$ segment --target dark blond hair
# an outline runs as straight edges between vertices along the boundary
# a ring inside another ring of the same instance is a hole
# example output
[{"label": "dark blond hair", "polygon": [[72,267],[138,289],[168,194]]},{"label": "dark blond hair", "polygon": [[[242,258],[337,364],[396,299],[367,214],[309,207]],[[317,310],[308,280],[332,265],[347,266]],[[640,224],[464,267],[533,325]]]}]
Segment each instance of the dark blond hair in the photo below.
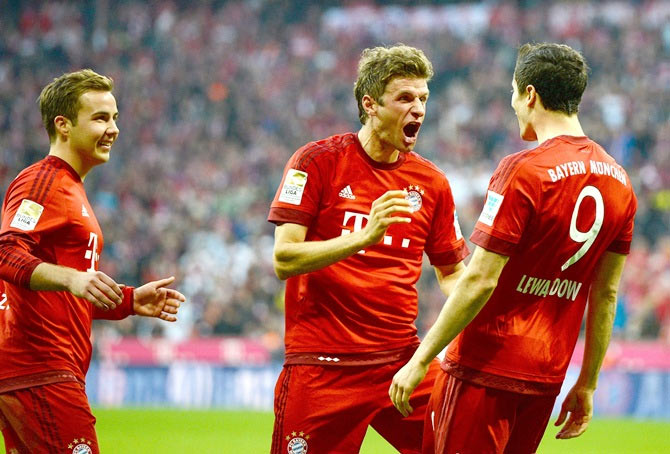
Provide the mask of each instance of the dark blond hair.
[{"label": "dark blond hair", "polygon": [[76,126],[78,112],[80,108],[80,96],[87,91],[112,91],[114,87],[113,80],[106,76],[101,75],[89,69],[85,69],[74,72],[67,73],[55,79],[43,89],[38,99],[43,123],[48,133],[51,142],[55,141],[56,135],[54,120],[56,116],[65,116]]},{"label": "dark blond hair", "polygon": [[367,94],[381,104],[381,98],[385,91],[386,87],[391,80],[397,77],[426,79],[428,82],[433,76],[433,68],[431,63],[421,50],[402,44],[397,44],[390,47],[378,47],[366,49],[362,52],[358,67],[358,77],[354,87],[354,94],[358,104],[359,120],[363,125],[367,120],[368,116],[363,108],[362,99]]},{"label": "dark blond hair", "polygon": [[579,52],[564,44],[545,43],[534,44],[526,43],[520,47],[515,67],[514,76],[519,93],[524,93],[528,85],[533,85],[540,96],[542,104],[547,110],[562,112],[568,115],[577,114],[582,95],[587,85],[588,77],[588,66],[583,56]]}]

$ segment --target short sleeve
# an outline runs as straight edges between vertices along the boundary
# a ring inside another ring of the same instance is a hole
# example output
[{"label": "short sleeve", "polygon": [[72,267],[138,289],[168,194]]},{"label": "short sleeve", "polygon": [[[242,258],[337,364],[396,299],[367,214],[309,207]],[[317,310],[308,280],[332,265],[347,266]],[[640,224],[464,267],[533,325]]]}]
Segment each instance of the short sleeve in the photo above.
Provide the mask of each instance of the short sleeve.
[{"label": "short sleeve", "polygon": [[469,254],[469,250],[466,244],[461,231],[451,189],[447,180],[443,177],[444,183],[438,197],[430,234],[426,242],[425,251],[430,261],[433,266],[439,266],[452,264],[460,262]]},{"label": "short sleeve", "polygon": [[322,192],[322,186],[321,169],[314,158],[320,153],[317,144],[311,143],[298,150],[286,164],[281,182],[273,199],[267,221],[277,224],[288,223],[294,223],[306,226],[310,225],[313,219],[317,214]]},{"label": "short sleeve", "polygon": [[514,250],[521,239],[522,235],[534,213],[539,197],[537,190],[531,182],[523,168],[518,161],[518,155],[512,155],[503,159],[491,178],[484,206],[470,239],[473,243],[490,251],[509,256]]},{"label": "short sleeve", "polygon": [[635,214],[637,210],[637,200],[635,195],[631,188],[631,198],[629,204],[630,205],[624,225],[617,237],[610,244],[607,249],[608,251],[621,254],[627,254],[630,252],[630,248],[633,236]]}]

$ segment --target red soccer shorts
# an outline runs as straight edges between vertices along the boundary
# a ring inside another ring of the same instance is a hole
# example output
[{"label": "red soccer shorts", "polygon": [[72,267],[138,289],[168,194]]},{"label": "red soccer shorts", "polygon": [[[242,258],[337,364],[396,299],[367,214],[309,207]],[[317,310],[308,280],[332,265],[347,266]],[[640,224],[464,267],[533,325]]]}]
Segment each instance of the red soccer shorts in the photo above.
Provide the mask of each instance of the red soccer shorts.
[{"label": "red soccer shorts", "polygon": [[[528,454],[535,453],[549,420],[556,397],[520,394],[477,385],[454,377],[440,370],[436,380],[430,405],[434,415],[435,454]],[[434,454],[429,450],[424,450],[424,454]]]},{"label": "red soccer shorts", "polygon": [[100,454],[95,428],[95,418],[92,414],[83,386],[76,382],[61,382],[7,392],[0,394],[0,428],[4,437],[7,452],[14,454]]},{"label": "red soccer shorts", "polygon": [[412,395],[410,402],[415,411],[406,419],[397,411],[390,400],[388,393],[393,375],[405,364],[405,360],[392,363],[370,366],[346,366],[290,365],[283,368],[275,389],[275,420],[271,454],[301,454],[305,452],[319,454],[358,454],[368,426],[372,427],[402,454],[417,454],[421,452],[422,442],[432,446],[432,427],[428,426],[424,435],[424,419],[434,380],[440,370],[438,360],[433,361],[425,378]]}]

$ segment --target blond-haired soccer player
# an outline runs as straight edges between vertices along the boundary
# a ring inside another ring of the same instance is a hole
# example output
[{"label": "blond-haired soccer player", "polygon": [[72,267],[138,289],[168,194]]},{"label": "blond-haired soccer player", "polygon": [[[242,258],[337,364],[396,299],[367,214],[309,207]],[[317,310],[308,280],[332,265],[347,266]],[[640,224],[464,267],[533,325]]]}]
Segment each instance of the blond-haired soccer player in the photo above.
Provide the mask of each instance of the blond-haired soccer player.
[{"label": "blond-haired soccer player", "polygon": [[412,411],[409,396],[423,377],[433,356],[449,343],[432,399],[435,417],[436,453],[534,453],[541,439],[563,381],[580,330],[581,322],[588,299],[585,354],[579,378],[565,399],[556,426],[568,420],[556,437],[569,438],[582,434],[592,417],[592,400],[599,371],[610,338],[619,281],[632,238],[636,199],[629,179],[624,170],[596,143],[585,136],[576,113],[587,82],[587,66],[582,54],[563,44],[524,44],[519,51],[513,79],[512,103],[523,140],[538,141],[538,147],[504,157],[491,179],[485,205],[470,239],[478,246],[466,270],[419,349],[405,367],[396,374],[388,394],[402,415]]},{"label": "blond-haired soccer player", "polygon": [[3,289],[0,321],[0,424],[8,453],[46,453],[59,452],[98,453],[99,449],[92,415],[84,388],[85,378],[91,358],[91,319],[120,319],[133,314],[174,321],[184,295],[165,287],[174,281],[173,277],[151,282],[137,288],[120,285],[97,268],[103,247],[102,232],[85,194],[83,180],[92,168],[108,161],[112,146],[119,133],[116,122],[118,113],[111,79],[88,69],[62,75],[44,88],[39,99],[43,121],[51,142],[48,157],[23,170],[10,185],[4,199],[0,237],[0,285]]},{"label": "blond-haired soccer player", "polygon": [[[419,343],[414,322],[417,315],[417,282],[424,252],[428,254],[444,292],[448,293],[452,280],[463,270],[462,260],[468,252],[458,226],[451,190],[444,174],[434,165],[413,151],[425,114],[429,92],[427,84],[433,73],[431,64],[421,50],[407,46],[369,48],[362,53],[354,92],[359,108],[360,130],[323,139],[303,146],[289,160],[269,214],[269,220],[276,224],[274,258],[276,274],[286,282],[286,361],[275,390],[275,422],[271,453],[358,453],[369,424],[402,453],[420,453],[422,441],[432,445],[432,429],[423,437],[423,414],[402,418],[388,400],[387,391],[393,374],[407,361]],[[432,385],[431,377],[417,391],[411,402],[419,408],[426,407]],[[435,360],[430,377],[437,373],[440,367]]]}]

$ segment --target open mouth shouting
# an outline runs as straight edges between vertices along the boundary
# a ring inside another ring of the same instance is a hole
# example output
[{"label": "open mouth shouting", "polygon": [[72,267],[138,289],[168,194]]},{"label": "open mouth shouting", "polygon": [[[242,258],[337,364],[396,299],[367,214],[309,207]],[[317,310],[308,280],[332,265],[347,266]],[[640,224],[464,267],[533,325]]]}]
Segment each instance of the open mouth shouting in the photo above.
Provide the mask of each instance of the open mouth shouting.
[{"label": "open mouth shouting", "polygon": [[416,121],[411,121],[405,125],[402,130],[404,136],[403,138],[406,145],[410,145],[415,143],[417,139],[419,130],[421,126],[421,123]]}]

